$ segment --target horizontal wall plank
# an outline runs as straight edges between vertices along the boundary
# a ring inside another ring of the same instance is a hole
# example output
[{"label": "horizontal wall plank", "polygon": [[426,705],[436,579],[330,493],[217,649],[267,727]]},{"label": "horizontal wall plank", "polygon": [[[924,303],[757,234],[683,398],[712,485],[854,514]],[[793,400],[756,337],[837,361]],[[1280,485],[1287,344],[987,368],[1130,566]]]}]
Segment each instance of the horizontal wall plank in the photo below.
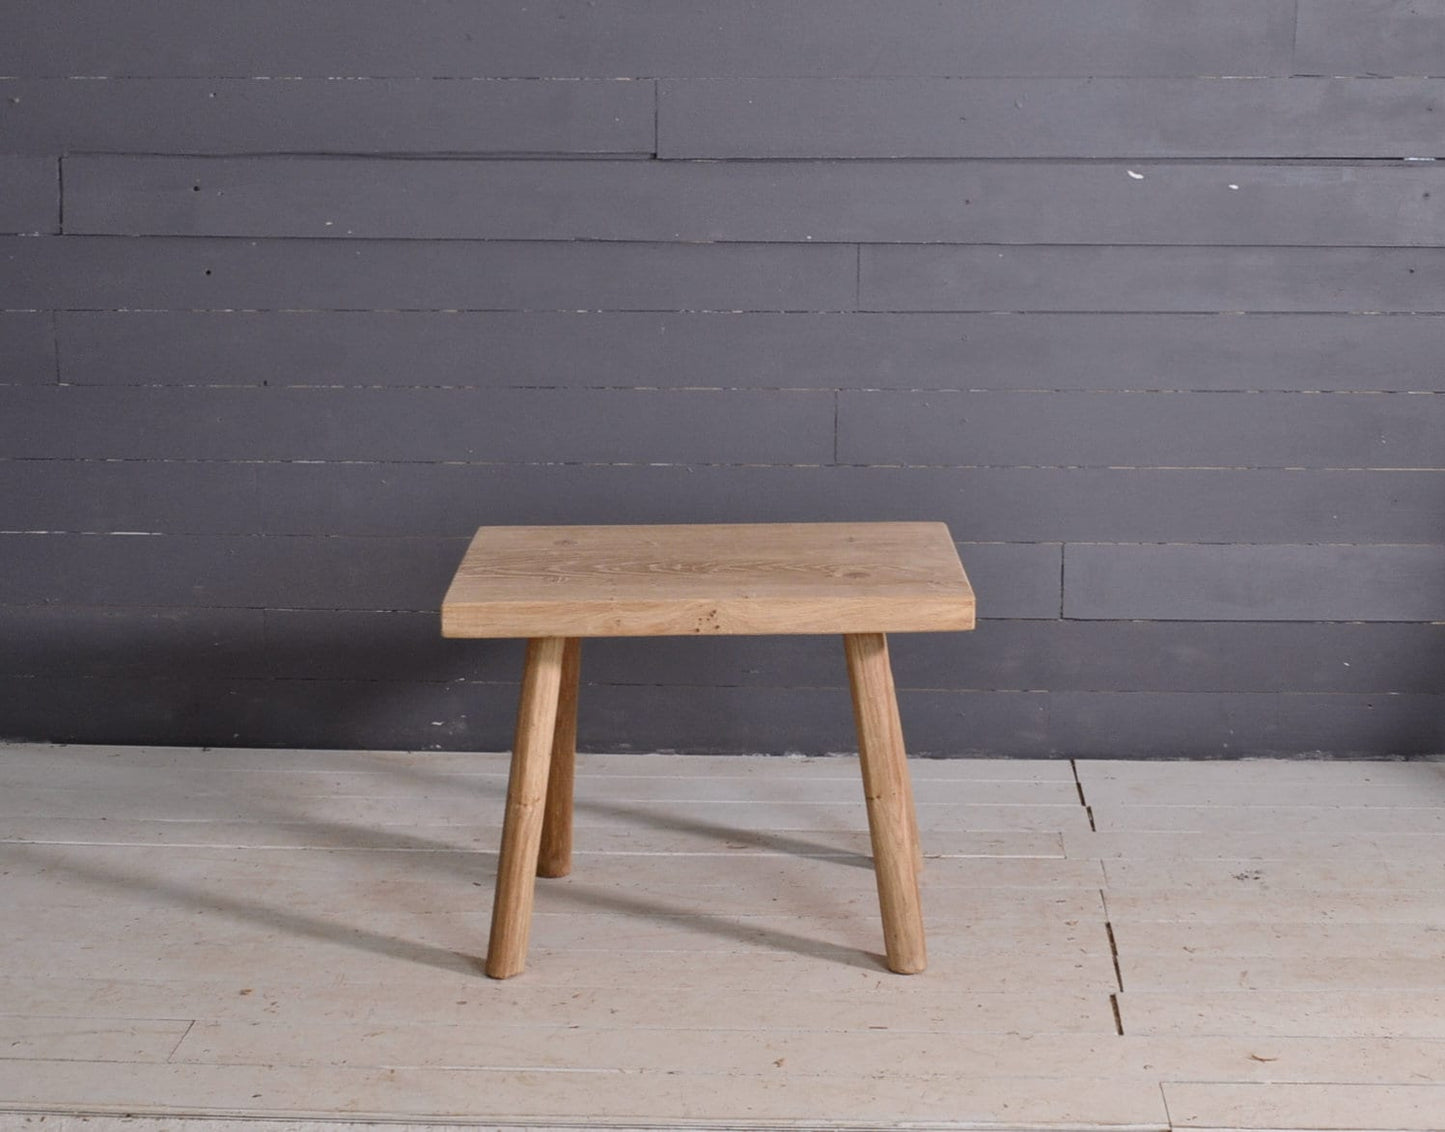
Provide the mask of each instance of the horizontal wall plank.
[{"label": "horizontal wall plank", "polygon": [[863,468],[823,470],[818,478],[847,486],[860,519],[908,507],[909,513],[948,520],[961,536],[976,539],[1147,542],[1435,542],[1445,540],[1445,518],[1439,505],[1443,474],[1432,471],[1350,471],[1303,469],[1070,468]]},{"label": "horizontal wall plank", "polygon": [[1065,617],[1086,619],[1352,621],[1445,621],[1445,546],[1371,546],[1317,545],[1234,546],[1069,544],[1065,552]]},{"label": "horizontal wall plank", "polygon": [[56,380],[57,368],[53,316],[45,312],[8,311],[0,313],[0,385],[17,384],[50,384]]},{"label": "horizontal wall plank", "polygon": [[[356,609],[436,610],[468,540],[464,538],[354,539],[339,536],[293,537],[258,536],[167,536],[0,534],[0,541],[14,574],[0,579],[0,604]],[[976,581],[990,590],[989,605],[993,616],[1057,617],[1060,603],[1060,546],[987,544],[962,547]]]},{"label": "horizontal wall plank", "polygon": [[8,568],[0,580],[0,605],[97,605],[169,607],[436,609],[467,544],[465,539],[417,539],[277,538],[242,536],[0,535],[0,549]]},{"label": "horizontal wall plank", "polygon": [[[865,477],[830,474],[843,469],[670,465],[379,463],[288,462],[254,464],[266,515],[260,527],[226,524],[224,531],[239,534],[258,529],[273,534],[414,535],[468,537],[482,524],[796,521],[867,517],[878,492],[868,492],[856,508],[846,493],[864,489]],[[50,460],[34,464],[33,481],[51,484],[50,496],[68,496],[70,483],[94,478],[95,473],[72,473],[74,462]],[[144,480],[146,463],[105,463],[98,477]],[[921,503],[919,517],[947,518]],[[0,484],[5,483],[7,465],[0,462]],[[94,529],[59,524],[56,529]],[[177,528],[171,533],[208,533]]]},{"label": "horizontal wall plank", "polygon": [[[772,79],[669,79],[658,88],[658,153],[662,158],[917,158],[1286,157],[1388,158],[1433,153],[1438,147],[1437,86],[1420,80],[1190,78],[1186,79]],[[1360,20],[1360,30],[1392,26]]]},{"label": "horizontal wall plank", "polygon": [[796,0],[783,13],[751,0],[679,0],[661,5],[650,0],[545,0],[522,7],[497,1],[419,7],[404,0],[324,0],[302,6],[262,0],[200,3],[166,0],[123,13],[101,0],[56,0],[41,11],[15,13],[9,40],[0,50],[0,73],[11,75],[187,75],[593,77],[692,75],[1098,75],[1289,74],[1293,5],[1281,0],[1097,0],[1086,9],[1042,0],[976,0],[943,6],[924,0]]},{"label": "horizontal wall plank", "polygon": [[[1347,624],[995,621],[984,619],[973,633],[897,635],[890,642],[896,679],[903,688],[1026,691],[1252,692],[1445,693],[1445,674],[1439,665],[1445,649],[1445,627],[1435,625]],[[622,641],[589,643],[585,672],[589,681],[643,684],[750,684],[834,686],[844,680],[833,639],[791,638],[785,641]]]},{"label": "horizontal wall plank", "polygon": [[[579,744],[584,750],[615,751],[689,750],[693,752],[818,753],[856,750],[849,696],[845,689],[711,688],[647,687],[607,685],[586,688],[586,707],[579,712]],[[915,754],[1044,749],[1047,718],[1041,698],[1011,694],[931,693],[900,693],[900,709],[909,750]],[[432,716],[447,721],[439,728],[413,723],[416,709],[397,696],[394,722],[387,726],[385,708],[372,713],[375,722],[393,737],[440,732],[433,742],[452,744],[456,728],[467,727],[477,749],[509,748],[513,703],[490,718],[456,695],[451,702],[463,708],[464,718]],[[330,726],[314,702],[305,702],[306,689],[299,685],[287,698],[295,706],[296,720],[303,733],[319,737]],[[263,735],[275,726],[262,716],[257,721]],[[346,696],[346,685],[337,685],[334,693]],[[442,686],[467,690],[470,684]]]},{"label": "horizontal wall plank", "polygon": [[[1187,692],[1337,692],[1445,694],[1445,626],[1400,624],[1100,622],[984,619],[971,634],[896,634],[889,643],[898,686],[913,689]],[[268,671],[278,677],[340,679],[516,679],[521,653],[512,643],[441,641],[433,614],[311,610],[267,611]],[[831,637],[689,638],[596,640],[587,643],[583,674],[588,684],[779,686],[842,687],[846,680],[840,645]]]},{"label": "horizontal wall plank", "polygon": [[1061,757],[1096,758],[1233,758],[1264,755],[1297,756],[1396,756],[1433,755],[1445,752],[1445,698],[1438,695],[1385,694],[1381,695],[1214,693],[1063,692],[1046,694],[1050,731],[1049,753]]},{"label": "horizontal wall plank", "polygon": [[[268,609],[263,612],[266,640],[265,654],[254,657],[253,667],[241,675],[307,680],[425,682],[465,680],[509,684],[520,679],[523,662],[523,642],[505,639],[467,640],[441,638],[438,611],[384,612],[325,609]],[[609,670],[592,663],[594,649],[608,642],[588,642],[588,681],[609,679]]]},{"label": "horizontal wall plank", "polygon": [[[900,710],[908,748],[914,756],[1224,758],[1269,752],[1280,755],[1438,754],[1445,749],[1442,696],[1395,696],[900,691]],[[510,744],[517,688],[503,684],[305,680],[169,680],[2,677],[0,689],[0,737],[75,742],[148,743],[390,749],[505,750]],[[847,752],[857,748],[846,689],[732,688],[589,685],[583,691],[578,742],[585,751]],[[1078,807],[1060,807],[1061,813],[1083,817]]]},{"label": "horizontal wall plank", "polygon": [[1055,544],[959,544],[959,552],[978,597],[980,615],[997,618],[1056,618],[1061,607],[1062,547]]},{"label": "horizontal wall plank", "polygon": [[838,404],[838,460],[858,464],[1082,465],[1193,467],[1438,467],[1445,463],[1445,403],[1434,397],[1381,394],[1203,393],[1142,393],[842,392]]},{"label": "horizontal wall plank", "polygon": [[1162,164],[1066,163],[740,162],[370,161],[318,158],[188,158],[111,156],[65,159],[65,230],[73,234],[519,240],[726,241],[1168,245],[1427,246],[1442,244],[1440,210],[1430,199],[1445,199],[1445,168]]},{"label": "horizontal wall plank", "polygon": [[60,209],[60,179],[58,163],[52,158],[0,154],[0,234],[52,234],[59,231]]},{"label": "horizontal wall plank", "polygon": [[[826,393],[747,391],[602,391],[402,389],[347,390],[267,388],[23,387],[0,388],[0,456],[34,457],[274,460],[449,460],[575,462],[824,462],[833,453],[833,395]],[[47,425],[60,418],[68,423],[62,436]]]},{"label": "horizontal wall plank", "polygon": [[[493,640],[460,641],[440,639],[435,614],[316,610],[269,610],[265,612],[270,668],[275,676],[343,680],[377,679],[398,681],[417,678],[407,673],[425,674],[427,679],[517,680],[522,658],[517,642]],[[642,638],[594,639],[585,643],[584,678],[585,684],[846,687],[846,675],[841,644],[835,637],[785,636],[781,637]],[[902,658],[927,653],[926,661],[941,659],[929,646],[935,635],[896,635],[891,642],[895,673],[902,684]],[[926,686],[953,685],[960,677],[956,662],[946,670],[931,670]],[[1036,626],[1043,622],[985,623]]]},{"label": "horizontal wall plank", "polygon": [[[39,606],[0,606],[0,637],[6,644],[0,651],[0,677],[175,677],[182,673],[191,680],[268,675],[262,611],[233,609],[124,608],[43,605]],[[377,625],[378,636],[388,622]]]},{"label": "horizontal wall plank", "polygon": [[1320,390],[1445,391],[1445,316],[1118,314],[653,313],[499,312],[256,312],[90,311],[58,314],[64,382],[71,384],[437,385],[462,386],[1176,390]]},{"label": "horizontal wall plank", "polygon": [[[1299,0],[1295,73],[1310,75],[1362,75],[1379,76],[1412,75],[1445,76],[1445,5],[1439,0]],[[1420,150],[1422,155],[1439,155],[1437,144]]]},{"label": "horizontal wall plank", "polygon": [[654,147],[654,93],[650,82],[403,79],[370,80],[202,78],[28,79],[0,78],[4,149],[22,153],[230,154],[234,153],[447,154],[651,154]]},{"label": "horizontal wall plank", "polygon": [[861,250],[860,307],[867,310],[924,311],[1122,311],[1445,312],[1445,249],[1364,249],[1284,248],[971,247],[921,246],[864,246]]},{"label": "horizontal wall plank", "polygon": [[948,522],[959,537],[972,542],[1384,542],[1438,542],[1445,536],[1439,504],[1445,474],[1437,471],[1325,471],[1297,469],[996,468],[590,464],[334,463],[46,459],[0,460],[0,529],[81,532],[136,531],[171,534],[249,534],[466,537],[480,524],[907,520]]},{"label": "horizontal wall plank", "polygon": [[[574,466],[344,463],[272,463],[257,466],[268,534],[467,535],[479,523],[702,522],[927,520],[948,522],[958,538],[976,542],[1196,542],[1445,541],[1445,519],[1439,506],[1445,474],[1437,471],[1336,471],[1269,469],[982,468],[826,466],[822,467],[578,465]],[[56,515],[50,529],[86,529],[64,522],[70,514],[93,515],[84,502],[67,498],[70,464],[51,460],[35,482],[55,483],[49,492]],[[173,529],[158,524],[142,499],[125,529]],[[129,464],[108,464],[104,474],[126,481]]]},{"label": "horizontal wall plank", "polygon": [[183,533],[247,533],[261,529],[262,518],[257,487],[257,465],[250,463],[72,460],[46,459],[30,460],[0,459],[0,531],[35,531]]},{"label": "horizontal wall plank", "polygon": [[[146,743],[411,749],[508,750],[517,692],[514,686],[449,683],[379,684],[373,681],[189,681],[56,678],[0,679],[0,738],[74,742]],[[585,750],[794,751],[848,751],[857,748],[846,689],[794,689],[644,688],[609,686],[587,688],[587,705],[579,720],[579,745]],[[1038,698],[1017,695],[901,693],[901,708],[912,751],[982,750],[1039,749],[1044,745],[1044,708]],[[1061,807],[1071,818],[1082,811]]]},{"label": "horizontal wall plank", "polygon": [[0,238],[0,307],[35,309],[230,309],[759,310],[851,310],[856,296],[856,250],[846,246],[563,243],[276,240],[77,238]]},{"label": "horizontal wall plank", "polygon": [[457,749],[510,748],[507,717],[515,712],[516,688],[500,685],[417,683],[384,688],[371,681],[346,684],[306,681],[103,678],[0,678],[0,736],[60,742],[221,746],[231,743],[277,747],[280,735],[297,735],[300,745],[335,746],[364,749],[384,737],[396,749],[425,749],[444,743]]},{"label": "horizontal wall plank", "polygon": [[511,750],[518,699],[517,686],[500,684],[445,683],[380,684],[376,682],[280,681],[232,683],[238,713],[238,726],[245,745],[278,746],[265,736],[298,735],[302,747],[340,747],[371,748],[378,742],[391,749]]},{"label": "horizontal wall plank", "polygon": [[223,746],[239,734],[238,700],[229,683],[117,679],[87,679],[64,675],[50,678],[0,676],[0,736],[7,740],[33,740],[49,742],[180,743],[188,742],[198,746]]},{"label": "horizontal wall plank", "polygon": [[[895,636],[891,643],[895,675],[900,687],[1063,692],[1386,693],[1445,694],[1445,626],[1425,624],[1037,621],[981,621],[973,633]],[[795,648],[770,663],[761,649],[737,659],[752,675],[731,677],[731,666],[719,661],[719,682],[788,681],[787,671],[818,674],[810,682],[823,682],[832,668],[830,648],[808,652]],[[667,666],[680,682],[690,670],[695,683],[705,682],[706,658],[699,645],[692,665],[679,656]],[[607,674],[589,671],[589,678],[603,680]]]},{"label": "horizontal wall plank", "polygon": [[[901,689],[925,690],[1096,692],[1377,693],[1445,694],[1445,627],[1427,624],[1112,622],[985,619],[972,634],[898,634],[890,641],[895,676]],[[405,683],[459,681],[512,683],[521,672],[521,644],[513,641],[459,641],[440,638],[436,611],[398,612],[322,609],[260,609],[51,606],[0,606],[0,674],[15,676],[251,678]],[[588,685],[786,687],[845,687],[842,648],[833,636],[764,638],[683,638],[595,640],[587,644],[583,672]],[[1006,590],[990,586],[989,601]]]}]

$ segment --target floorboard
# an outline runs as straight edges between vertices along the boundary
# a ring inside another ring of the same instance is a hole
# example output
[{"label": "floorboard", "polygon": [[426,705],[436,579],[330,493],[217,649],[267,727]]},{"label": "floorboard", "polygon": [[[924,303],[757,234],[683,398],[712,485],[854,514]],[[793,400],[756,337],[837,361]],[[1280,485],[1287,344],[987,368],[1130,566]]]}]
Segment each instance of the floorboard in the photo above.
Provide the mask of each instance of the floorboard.
[{"label": "floorboard", "polygon": [[1341,1129],[1345,1132],[1440,1132],[1445,1115],[1445,763],[916,761],[930,969],[907,979],[886,972],[856,759],[581,756],[574,874],[539,884],[528,972],[501,984],[481,976],[507,756],[13,745],[0,750],[0,1128],[46,1132],[442,1132],[465,1128],[989,1129],[993,1132]]},{"label": "floorboard", "polygon": [[1191,1129],[1228,1129],[1253,1128],[1314,1130],[1325,1129],[1366,1129],[1393,1132],[1438,1132],[1445,1109],[1445,1086],[1434,1084],[1259,1084],[1170,1082],[1162,1087],[1175,1127]]}]

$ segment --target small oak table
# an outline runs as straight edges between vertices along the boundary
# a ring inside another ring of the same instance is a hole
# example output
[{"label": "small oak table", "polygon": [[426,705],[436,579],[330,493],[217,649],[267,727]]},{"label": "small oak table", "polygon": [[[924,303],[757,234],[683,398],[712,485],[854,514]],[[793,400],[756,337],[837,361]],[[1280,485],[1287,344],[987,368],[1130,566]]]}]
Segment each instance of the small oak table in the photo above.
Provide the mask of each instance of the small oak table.
[{"label": "small oak table", "polygon": [[945,524],[884,522],[720,525],[482,527],[469,546],[441,606],[444,637],[528,639],[507,796],[486,972],[497,979],[520,974],[525,966],[536,876],[559,877],[570,871],[577,696],[581,637],[729,634],[843,634],[888,964],[899,974],[923,971],[927,957],[917,877],[921,860],[915,812],[885,633],[973,629],[975,599]]}]

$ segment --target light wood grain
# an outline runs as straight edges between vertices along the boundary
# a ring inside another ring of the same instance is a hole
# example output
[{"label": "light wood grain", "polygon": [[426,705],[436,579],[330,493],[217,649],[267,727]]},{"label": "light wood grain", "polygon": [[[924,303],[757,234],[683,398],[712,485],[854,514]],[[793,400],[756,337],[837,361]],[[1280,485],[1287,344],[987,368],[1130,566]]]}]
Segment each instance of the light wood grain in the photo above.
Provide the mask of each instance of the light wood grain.
[{"label": "light wood grain", "polygon": [[567,638],[563,653],[559,697],[551,754],[538,868],[539,876],[558,879],[571,873],[572,862],[577,720],[581,639]]},{"label": "light wood grain", "polygon": [[657,526],[482,527],[475,536],[442,603],[442,634],[455,637],[614,636],[831,633],[966,630],[974,626],[974,598],[947,527],[940,523],[809,523]]},{"label": "light wood grain", "polygon": [[529,827],[518,816],[519,773],[534,774],[547,790],[540,874],[561,877],[571,869],[578,638],[598,636],[842,632],[845,640],[888,963],[896,973],[917,973],[926,966],[918,877],[922,865],[918,819],[907,768],[884,632],[973,628],[974,598],[946,526],[935,523],[872,523],[868,524],[764,524],[585,527],[495,527],[478,529],[441,605],[443,634],[455,637],[527,636],[534,640],[527,657],[530,674],[537,640],[567,638],[560,708],[556,704],[547,730],[556,780],[548,787],[547,769],[530,769],[522,738],[527,725],[519,721],[487,971],[498,978],[522,971],[531,894],[511,879],[520,847],[536,859]]},{"label": "light wood grain", "polygon": [[889,969],[908,974],[924,971],[927,962],[918,873],[920,859],[919,832],[885,637],[881,634],[850,634],[845,637],[845,650],[859,743],[867,811]]},{"label": "light wood grain", "polygon": [[565,641],[557,636],[529,640],[520,702],[499,859],[486,970],[491,978],[509,978],[521,973],[525,965],[551,755],[562,676]]}]

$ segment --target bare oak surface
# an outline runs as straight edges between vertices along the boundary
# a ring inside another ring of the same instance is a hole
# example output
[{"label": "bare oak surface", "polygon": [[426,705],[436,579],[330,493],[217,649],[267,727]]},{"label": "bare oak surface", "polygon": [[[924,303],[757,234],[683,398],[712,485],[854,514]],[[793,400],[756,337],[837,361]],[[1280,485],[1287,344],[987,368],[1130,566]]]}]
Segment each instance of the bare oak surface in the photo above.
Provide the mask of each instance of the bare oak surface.
[{"label": "bare oak surface", "polygon": [[529,939],[537,864],[546,810],[549,775],[567,642],[560,638],[539,638],[529,641],[511,764],[486,971],[494,978],[510,977],[522,972]]},{"label": "bare oak surface", "polygon": [[[716,634],[843,634],[853,700],[888,967],[896,973],[917,974],[927,965],[917,874],[922,864],[919,830],[885,634],[889,631],[966,630],[974,626],[974,598],[946,524],[914,522],[485,527],[478,530],[442,602],[442,633],[452,637],[522,636],[529,639],[486,971],[495,978],[512,978],[525,970],[535,875],[559,878],[570,873],[577,698],[581,637]],[[543,657],[547,658],[546,700],[536,695]]]},{"label": "bare oak surface", "polygon": [[719,634],[876,633],[972,629],[975,601],[947,527],[941,523],[780,523],[753,524],[538,527],[483,527],[476,533],[442,605],[443,634],[451,637],[620,636]]}]

